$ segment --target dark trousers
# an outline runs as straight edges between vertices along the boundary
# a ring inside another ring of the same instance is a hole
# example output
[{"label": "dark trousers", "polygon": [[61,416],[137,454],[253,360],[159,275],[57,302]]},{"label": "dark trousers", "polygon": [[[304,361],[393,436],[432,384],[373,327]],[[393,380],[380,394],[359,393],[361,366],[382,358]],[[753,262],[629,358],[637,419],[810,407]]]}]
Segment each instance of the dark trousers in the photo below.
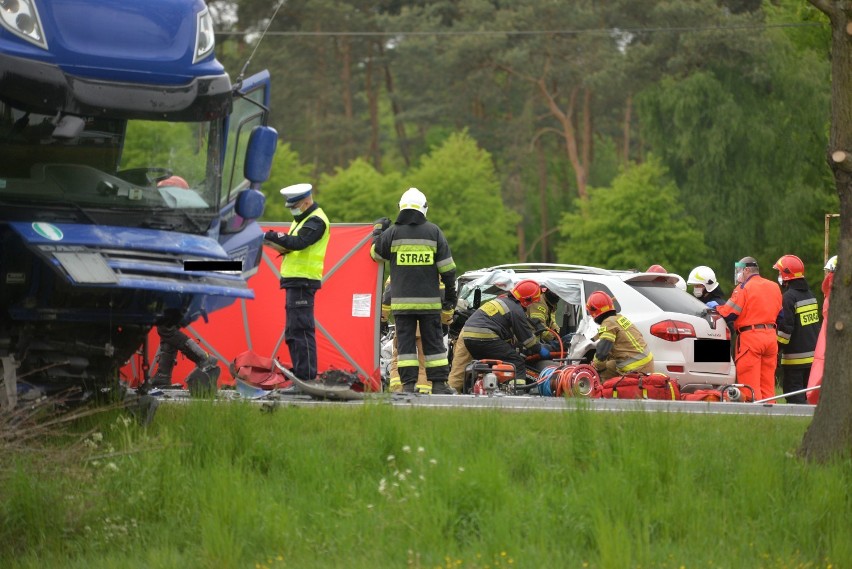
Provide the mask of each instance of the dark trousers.
[{"label": "dark trousers", "polygon": [[[783,389],[785,393],[801,390],[807,387],[808,380],[810,375],[811,365],[797,366],[785,365],[781,366],[783,374]],[[802,393],[797,395],[791,396],[785,398],[788,404],[807,404],[806,394]]]},{"label": "dark trousers", "polygon": [[463,338],[464,343],[474,360],[491,359],[500,360],[506,363],[511,363],[515,368],[515,379],[525,379],[526,373],[525,358],[514,347],[504,340],[498,339],[479,339]]},{"label": "dark trousers", "polygon": [[309,381],[316,379],[318,367],[315,330],[314,307],[314,298],[316,290],[312,288],[299,287],[297,288],[285,288],[286,300],[286,321],[284,338],[288,347],[293,366],[293,372],[298,378]]},{"label": "dark trousers", "polygon": [[434,382],[446,382],[449,374],[449,367],[447,349],[443,342],[443,331],[441,325],[440,312],[425,314],[406,314],[394,313],[398,355],[397,363],[400,379],[403,384],[416,384],[418,375],[419,363],[417,352],[416,337],[417,327],[419,322],[421,340],[423,349],[427,380]]}]

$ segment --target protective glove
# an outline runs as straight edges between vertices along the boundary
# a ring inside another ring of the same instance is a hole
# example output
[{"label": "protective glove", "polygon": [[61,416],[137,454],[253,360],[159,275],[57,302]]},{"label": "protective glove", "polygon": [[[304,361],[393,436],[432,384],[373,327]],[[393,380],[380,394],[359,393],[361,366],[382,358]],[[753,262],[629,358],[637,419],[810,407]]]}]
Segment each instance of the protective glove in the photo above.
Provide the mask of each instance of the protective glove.
[{"label": "protective glove", "polygon": [[378,236],[391,225],[391,221],[388,217],[383,217],[378,219],[374,222],[372,234],[374,236]]},{"label": "protective glove", "polygon": [[441,312],[441,321],[442,325],[448,326],[453,323],[454,315],[454,309],[443,309]]},{"label": "protective glove", "polygon": [[714,309],[719,306],[719,303],[716,301],[711,301],[707,303],[708,308],[710,308]]},{"label": "protective glove", "polygon": [[277,237],[277,232],[273,230],[269,230],[264,233],[264,239],[267,240],[273,240],[273,238]]},{"label": "protective glove", "polygon": [[539,353],[540,358],[544,360],[548,360],[551,359],[551,354],[549,350],[544,346],[541,346]]}]

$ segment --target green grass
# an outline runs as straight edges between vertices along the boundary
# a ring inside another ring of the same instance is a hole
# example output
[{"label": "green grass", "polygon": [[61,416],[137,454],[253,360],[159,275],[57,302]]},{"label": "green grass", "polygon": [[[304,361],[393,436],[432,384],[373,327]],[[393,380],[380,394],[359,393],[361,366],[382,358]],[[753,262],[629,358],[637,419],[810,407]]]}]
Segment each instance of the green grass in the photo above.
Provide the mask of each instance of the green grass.
[{"label": "green grass", "polygon": [[852,567],[852,461],[817,467],[791,458],[809,421],[801,418],[576,412],[519,413],[491,410],[441,410],[396,408],[380,404],[352,407],[281,408],[271,414],[245,404],[201,405],[161,407],[152,426],[144,430],[112,413],[75,427],[82,433],[97,429],[75,459],[55,464],[22,450],[3,457],[0,466],[0,567],[141,568],[308,568],[457,567],[732,568]]}]

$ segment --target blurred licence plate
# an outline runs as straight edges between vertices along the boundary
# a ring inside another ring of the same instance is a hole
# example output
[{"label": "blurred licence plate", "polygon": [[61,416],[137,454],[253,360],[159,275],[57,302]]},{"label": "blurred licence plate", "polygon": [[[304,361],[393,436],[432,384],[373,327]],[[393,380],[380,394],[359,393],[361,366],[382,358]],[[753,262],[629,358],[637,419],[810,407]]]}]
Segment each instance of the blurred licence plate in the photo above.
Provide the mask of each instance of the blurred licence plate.
[{"label": "blurred licence plate", "polygon": [[724,339],[696,339],[694,346],[694,361],[704,363],[714,362],[715,363],[730,361],[731,354],[730,351],[730,340]]}]

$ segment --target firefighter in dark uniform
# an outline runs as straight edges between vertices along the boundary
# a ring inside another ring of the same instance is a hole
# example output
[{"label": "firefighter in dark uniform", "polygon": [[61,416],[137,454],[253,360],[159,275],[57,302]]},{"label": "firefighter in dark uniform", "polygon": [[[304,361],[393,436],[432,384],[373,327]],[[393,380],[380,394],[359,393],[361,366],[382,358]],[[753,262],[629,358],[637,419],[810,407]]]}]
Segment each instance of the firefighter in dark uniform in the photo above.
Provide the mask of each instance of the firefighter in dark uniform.
[{"label": "firefighter in dark uniform", "polygon": [[272,231],[266,231],[265,239],[283,254],[280,270],[280,288],[284,289],[286,297],[285,339],[293,365],[293,372],[298,378],[308,381],[315,380],[318,371],[314,311],[314,299],[316,291],[321,287],[324,270],[324,262],[330,235],[330,223],[324,212],[312,199],[312,186],[308,184],[296,184],[280,190],[294,219],[288,233]]},{"label": "firefighter in dark uniform", "polygon": [[[804,389],[807,384],[814,358],[820,327],[818,304],[816,299],[804,277],[804,264],[796,255],[783,255],[773,266],[779,273],[779,283],[782,288],[782,310],[777,320],[777,338],[781,354],[782,379],[784,392],[789,393]],[[802,393],[786,397],[786,403],[807,404],[806,394]]]},{"label": "firefighter in dark uniform", "polygon": [[[426,220],[427,204],[425,195],[416,188],[411,188],[402,195],[399,204],[399,213],[393,225],[386,219],[377,221],[374,231],[374,240],[370,255],[378,262],[389,262],[392,287],[390,304],[395,323],[398,352],[397,365],[404,392],[415,393],[419,364],[416,346],[416,333],[419,325],[427,378],[432,382],[432,394],[452,394],[456,392],[447,385],[449,361],[443,338],[442,322],[451,319],[457,298],[455,282],[455,264],[446,238],[438,226]],[[439,285],[439,279],[445,285],[443,301]]]},{"label": "firefighter in dark uniform", "polygon": [[461,332],[460,337],[473,359],[479,360],[486,359],[500,360],[515,366],[515,379],[525,381],[526,373],[525,357],[515,349],[518,345],[526,354],[539,354],[542,359],[550,359],[549,350],[540,343],[526,311],[529,306],[541,299],[541,287],[533,280],[523,280],[516,284],[510,294],[502,295],[486,302],[475,311],[466,322]]}]

